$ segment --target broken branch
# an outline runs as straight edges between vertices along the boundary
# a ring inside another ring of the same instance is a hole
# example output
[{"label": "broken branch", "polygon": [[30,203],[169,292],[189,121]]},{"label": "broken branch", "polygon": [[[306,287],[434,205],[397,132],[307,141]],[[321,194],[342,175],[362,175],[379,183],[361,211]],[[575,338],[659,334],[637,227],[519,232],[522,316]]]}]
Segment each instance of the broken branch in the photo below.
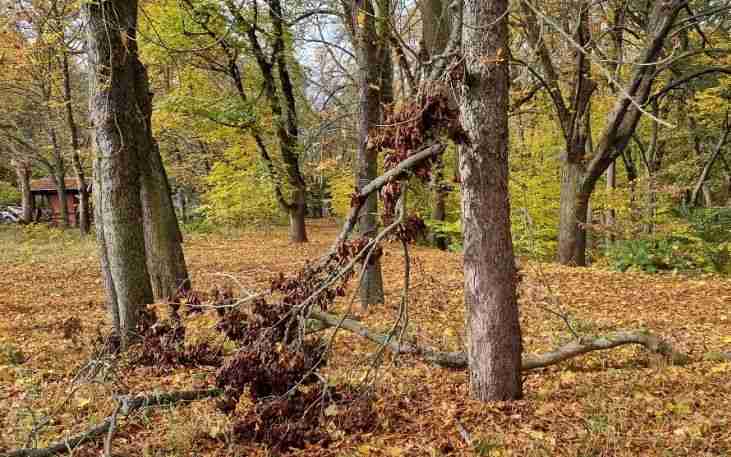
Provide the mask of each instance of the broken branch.
[{"label": "broken branch", "polygon": [[219,396],[224,392],[220,389],[209,389],[207,390],[177,391],[173,392],[134,396],[135,397],[125,396],[119,397],[120,406],[113,416],[108,417],[98,425],[67,439],[52,444],[45,448],[26,448],[10,451],[1,455],[5,457],[47,457],[66,452],[82,444],[95,439],[107,433],[116,419],[116,415],[128,416],[137,409],[171,404],[184,401],[192,401]]},{"label": "broken branch", "polygon": [[[523,354],[522,370],[527,371],[540,368],[544,368],[590,352],[609,349],[630,344],[641,345],[651,352],[662,355],[674,364],[682,365],[689,361],[688,355],[675,351],[670,344],[657,336],[645,331],[618,331],[605,336],[592,338],[582,337],[571,341],[551,351],[540,354]],[[463,352],[446,352],[427,347],[392,340],[386,335],[374,332],[355,320],[346,319],[321,311],[312,311],[309,317],[316,319],[330,326],[338,325],[342,328],[359,335],[387,348],[396,354],[412,354],[417,355],[434,364],[447,368],[463,369],[467,367],[467,355]]]}]

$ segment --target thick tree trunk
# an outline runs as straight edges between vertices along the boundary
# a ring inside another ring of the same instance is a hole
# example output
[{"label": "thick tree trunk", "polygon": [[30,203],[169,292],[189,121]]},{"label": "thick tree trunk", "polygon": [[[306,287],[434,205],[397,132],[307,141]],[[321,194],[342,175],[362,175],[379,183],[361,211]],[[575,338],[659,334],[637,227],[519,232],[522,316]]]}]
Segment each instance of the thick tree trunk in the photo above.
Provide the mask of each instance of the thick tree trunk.
[{"label": "thick tree trunk", "polygon": [[[367,0],[361,5],[362,10],[354,11],[355,16],[364,20],[357,21],[355,37],[359,70],[359,140],[355,182],[356,191],[360,191],[365,185],[377,177],[377,152],[369,142],[369,134],[381,118],[381,83],[379,46],[379,39],[374,21],[375,13],[371,0]],[[366,312],[370,304],[383,303],[384,299],[382,274],[379,258],[372,258],[365,269],[360,287],[360,303],[362,310]],[[377,194],[370,194],[358,220],[358,231],[360,236],[373,237],[377,229]]]},{"label": "thick tree trunk", "polygon": [[137,17],[137,0],[104,0],[84,3],[83,8],[87,30],[87,46],[90,65],[90,118],[94,131],[92,144],[94,149],[94,191],[97,233],[106,294],[112,319],[123,349],[127,346],[136,327],[139,307],[154,300],[146,262],[141,198],[141,165],[149,160],[149,134],[143,115],[147,108],[138,104],[140,99],[148,94],[137,94],[137,80],[141,65],[138,60],[136,39]]},{"label": "thick tree trunk", "polygon": [[34,221],[35,205],[35,201],[31,191],[30,183],[31,171],[30,165],[26,162],[15,162],[15,168],[22,198],[22,219],[24,223],[29,224]]},{"label": "thick tree trunk", "polygon": [[72,163],[77,179],[77,185],[79,189],[79,201],[78,216],[76,221],[82,235],[86,235],[90,232],[89,194],[79,152],[80,150],[80,143],[78,129],[74,116],[72,103],[71,82],[68,60],[68,54],[64,52],[62,58],[62,62],[64,85],[64,100],[66,111],[66,118],[71,138],[72,154]]},{"label": "thick tree trunk", "polygon": [[172,300],[178,292],[187,291],[191,286],[182,247],[182,236],[173,204],[168,180],[157,145],[152,140],[151,131],[147,131],[151,141],[149,157],[144,159],[141,187],[147,265],[154,298],[159,301]]},{"label": "thick tree trunk", "polygon": [[134,63],[135,91],[140,116],[145,128],[138,132],[142,207],[147,266],[154,298],[159,301],[171,300],[180,292],[190,290],[190,283],[182,246],[182,236],[173,204],[170,186],[158,146],[152,135],[151,117],[152,113],[152,94],[150,90],[147,72],[143,64],[136,59]]},{"label": "thick tree trunk", "polygon": [[[469,336],[468,355],[470,374],[470,390],[472,397],[484,401],[512,400],[522,397],[521,362],[522,343],[516,296],[516,272],[510,228],[510,209],[508,193],[508,110],[509,88],[508,61],[501,57],[508,54],[507,0],[466,0],[465,5],[463,39],[466,72],[470,77],[464,91],[462,105],[462,120],[470,142],[461,149],[460,167],[462,181],[462,207],[464,250],[465,300]],[[490,33],[484,33],[483,27],[490,23]]]}]

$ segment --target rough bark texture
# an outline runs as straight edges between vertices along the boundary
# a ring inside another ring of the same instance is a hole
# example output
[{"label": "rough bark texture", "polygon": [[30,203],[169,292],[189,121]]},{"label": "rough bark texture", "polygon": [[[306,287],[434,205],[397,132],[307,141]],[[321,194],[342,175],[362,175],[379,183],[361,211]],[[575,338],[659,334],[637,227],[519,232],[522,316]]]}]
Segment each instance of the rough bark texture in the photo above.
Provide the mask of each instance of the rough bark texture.
[{"label": "rough bark texture", "polygon": [[[366,0],[354,14],[362,20],[355,20],[355,42],[359,71],[359,141],[356,164],[355,191],[359,191],[377,176],[377,151],[369,142],[369,133],[380,122],[382,110],[381,63],[383,59],[379,47],[380,41],[376,26],[376,13],[371,0]],[[360,287],[360,304],[363,311],[367,310],[369,305],[384,302],[383,282],[380,259],[372,258],[365,270]],[[373,237],[377,229],[377,194],[370,194],[358,219],[358,231],[360,236]]]},{"label": "rough bark texture", "polygon": [[137,0],[106,0],[99,2],[84,3],[83,10],[87,27],[87,46],[90,65],[90,117],[93,129],[95,209],[97,233],[106,294],[112,320],[125,348],[136,325],[139,306],[154,301],[146,261],[141,198],[141,164],[148,160],[150,152],[144,106],[139,106],[139,100],[148,95],[137,93],[137,74],[141,65],[138,60],[136,39],[137,17]]},{"label": "rough bark texture", "polygon": [[[509,99],[508,50],[507,0],[467,0],[464,9],[463,49],[465,58],[466,84],[463,91],[462,110],[462,123],[469,137],[469,143],[461,148],[459,165],[462,182],[462,212],[464,247],[465,300],[468,335],[468,356],[470,375],[470,392],[474,398],[484,401],[512,400],[522,397],[521,364],[522,343],[516,296],[516,273],[510,227],[510,208],[508,194],[508,106]],[[481,28],[490,23],[490,31],[486,33]]]},{"label": "rough bark texture", "polygon": [[182,246],[182,237],[174,207],[168,179],[157,144],[152,135],[151,117],[152,113],[152,95],[150,91],[147,73],[142,63],[136,60],[137,69],[134,73],[137,102],[145,129],[138,132],[140,151],[147,154],[140,158],[141,197],[143,213],[143,220],[147,265],[154,298],[159,301],[171,300],[178,291],[184,291],[191,288]]},{"label": "rough bark texture", "polygon": [[190,288],[190,283],[182,246],[182,236],[173,204],[168,180],[157,145],[153,144],[150,150],[150,156],[143,165],[141,193],[142,200],[147,264],[153,293],[156,300],[168,300],[173,298],[178,291],[184,291]]}]

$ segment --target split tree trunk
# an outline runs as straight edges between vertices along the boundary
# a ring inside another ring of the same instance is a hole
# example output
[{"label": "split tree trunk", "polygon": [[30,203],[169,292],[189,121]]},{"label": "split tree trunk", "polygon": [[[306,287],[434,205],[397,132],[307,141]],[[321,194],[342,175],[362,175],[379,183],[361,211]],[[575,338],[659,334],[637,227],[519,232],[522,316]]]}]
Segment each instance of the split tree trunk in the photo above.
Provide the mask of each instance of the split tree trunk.
[{"label": "split tree trunk", "polygon": [[[462,121],[470,142],[462,148],[459,165],[462,181],[462,208],[464,248],[465,304],[467,308],[468,352],[471,396],[482,401],[512,400],[522,397],[521,362],[522,343],[516,296],[516,273],[510,227],[510,209],[508,193],[508,102],[509,98],[508,47],[507,0],[466,0],[464,9],[463,47],[468,84],[465,88],[462,103]],[[489,34],[482,31],[486,24],[490,25]]]},{"label": "split tree trunk", "polygon": [[171,190],[158,145],[152,135],[151,117],[152,113],[152,94],[150,90],[147,72],[144,65],[136,58],[134,64],[134,79],[136,102],[141,120],[144,124],[144,129],[138,132],[141,187],[141,195],[147,266],[154,298],[159,301],[167,301],[173,299],[178,293],[187,291],[190,287],[190,283],[182,246],[182,236],[172,199]]},{"label": "split tree trunk", "polygon": [[149,159],[149,134],[143,114],[147,109],[138,102],[149,94],[138,94],[137,78],[141,65],[138,59],[136,38],[137,20],[137,0],[103,0],[84,4],[83,8],[87,29],[87,46],[90,65],[90,118],[94,131],[92,144],[94,151],[94,189],[96,224],[106,296],[113,324],[120,338],[122,350],[127,346],[136,327],[139,307],[154,300],[146,263],[142,204],[140,200],[142,164]]},{"label": "split tree trunk", "polygon": [[165,301],[173,299],[180,292],[184,292],[190,289],[189,277],[182,247],[182,236],[173,204],[168,180],[157,145],[152,138],[150,129],[148,130],[151,142],[149,157],[144,160],[142,170],[141,191],[147,264],[154,298],[159,301]]}]

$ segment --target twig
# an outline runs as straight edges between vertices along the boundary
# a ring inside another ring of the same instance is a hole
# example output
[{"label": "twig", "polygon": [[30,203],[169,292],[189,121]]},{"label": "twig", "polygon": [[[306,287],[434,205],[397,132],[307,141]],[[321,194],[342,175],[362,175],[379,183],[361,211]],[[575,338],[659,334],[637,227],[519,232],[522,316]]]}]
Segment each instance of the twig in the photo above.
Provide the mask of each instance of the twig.
[{"label": "twig", "polygon": [[105,441],[104,446],[104,453],[105,457],[112,457],[112,444],[114,432],[115,432],[117,416],[119,412],[122,407],[122,403],[120,401],[110,417],[110,422],[109,427]]}]

